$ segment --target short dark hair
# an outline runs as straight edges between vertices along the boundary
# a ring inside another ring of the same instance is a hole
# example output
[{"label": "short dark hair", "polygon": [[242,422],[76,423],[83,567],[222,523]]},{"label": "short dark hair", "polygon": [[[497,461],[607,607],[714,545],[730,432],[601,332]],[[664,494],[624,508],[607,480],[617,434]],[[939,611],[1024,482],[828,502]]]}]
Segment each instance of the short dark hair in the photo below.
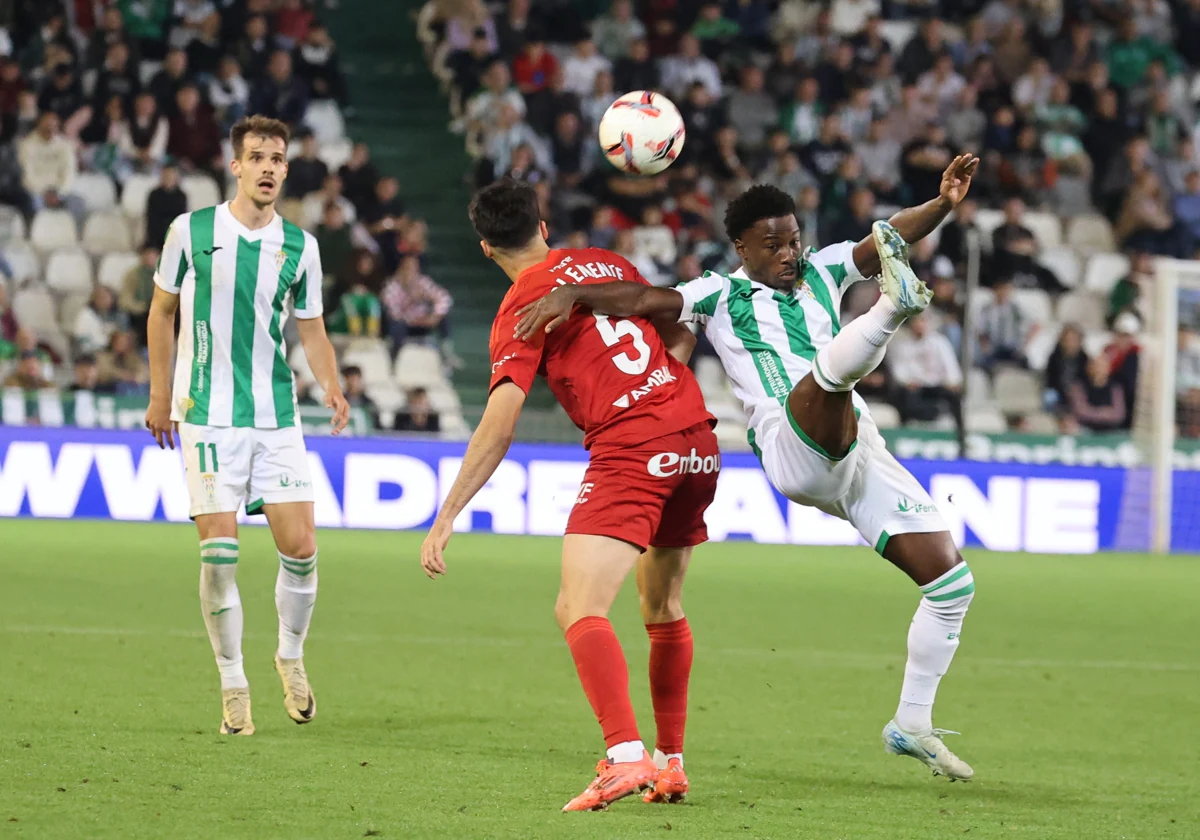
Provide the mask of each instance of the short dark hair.
[{"label": "short dark hair", "polygon": [[94,354],[85,353],[77,356],[75,360],[75,366],[86,365],[97,365],[97,360]]},{"label": "short dark hair", "polygon": [[531,184],[506,178],[498,181],[477,192],[469,205],[468,212],[471,223],[478,235],[492,247],[504,250],[517,250],[527,245],[538,235],[541,222],[540,204],[536,193]]},{"label": "short dark hair", "polygon": [[343,377],[348,378],[354,376],[362,376],[362,371],[360,367],[355,365],[348,365],[342,369],[341,374],[342,372]]},{"label": "short dark hair", "polygon": [[728,204],[724,219],[726,234],[731,241],[740,239],[745,232],[761,220],[795,215],[796,208],[795,201],[791,196],[774,186],[761,184],[751,187]]},{"label": "short dark hair", "polygon": [[286,149],[290,142],[291,136],[290,130],[287,124],[279,120],[260,115],[251,115],[238,120],[233,126],[230,132],[230,138],[233,148],[235,158],[241,159],[243,151],[245,138],[249,135],[255,135],[267,138],[277,138],[282,140]]}]

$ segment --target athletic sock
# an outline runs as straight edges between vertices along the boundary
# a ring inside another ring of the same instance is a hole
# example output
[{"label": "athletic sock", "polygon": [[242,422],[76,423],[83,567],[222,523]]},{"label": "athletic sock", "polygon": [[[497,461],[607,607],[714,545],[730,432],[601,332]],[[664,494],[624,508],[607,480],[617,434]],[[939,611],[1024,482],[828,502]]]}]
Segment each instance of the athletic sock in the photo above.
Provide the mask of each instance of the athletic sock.
[{"label": "athletic sock", "polygon": [[222,689],[247,688],[248,682],[244,672],[242,651],[243,611],[236,579],[238,556],[238,539],[221,537],[200,541],[201,567],[199,590],[202,612],[220,675]]},{"label": "athletic sock", "polygon": [[276,603],[279,619],[279,638],[278,655],[280,659],[300,659],[303,655],[303,644],[308,631],[316,599],[318,578],[316,552],[310,558],[296,559],[279,553],[280,565],[276,586]]},{"label": "athletic sock", "polygon": [[888,343],[905,320],[905,316],[897,311],[889,298],[881,296],[871,309],[848,324],[827,344],[818,351],[814,360],[813,377],[822,389],[832,392],[850,391],[858,381],[873,371],[883,360]]},{"label": "athletic sock", "polygon": [[635,761],[642,757],[644,747],[638,735],[636,719],[628,691],[628,666],[618,639],[608,619],[600,616],[588,616],[578,620],[567,629],[565,635],[584,691],[601,726],[609,758],[615,762]]},{"label": "athletic sock", "polygon": [[669,623],[645,625],[650,638],[649,669],[649,682],[657,731],[656,748],[666,757],[682,754],[686,721],[688,687],[694,652],[693,639],[687,619],[683,618]]},{"label": "athletic sock", "polygon": [[958,647],[962,625],[975,590],[972,574],[964,561],[921,589],[923,595],[908,632],[908,655],[900,701],[895,720],[900,728],[910,732],[929,732],[932,728],[932,709],[940,680],[947,671]]}]

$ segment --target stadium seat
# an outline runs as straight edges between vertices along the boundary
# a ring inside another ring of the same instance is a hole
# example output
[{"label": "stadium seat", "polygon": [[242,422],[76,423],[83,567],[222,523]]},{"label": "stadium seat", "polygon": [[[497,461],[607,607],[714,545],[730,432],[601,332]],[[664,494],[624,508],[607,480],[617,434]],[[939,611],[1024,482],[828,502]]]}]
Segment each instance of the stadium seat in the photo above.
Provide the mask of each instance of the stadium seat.
[{"label": "stadium seat", "polygon": [[895,54],[899,55],[910,40],[917,34],[917,23],[913,20],[884,20],[880,27],[880,34],[889,44]]},{"label": "stadium seat", "polygon": [[78,234],[75,221],[71,213],[64,209],[43,209],[35,215],[30,231],[30,242],[40,252],[45,254],[57,249],[73,247],[78,244]]},{"label": "stadium seat", "polygon": [[1026,213],[1023,218],[1022,223],[1034,234],[1039,246],[1039,250],[1056,247],[1062,244],[1062,225],[1058,216],[1052,213],[1035,211]]},{"label": "stadium seat", "polygon": [[1094,357],[1103,353],[1105,349],[1112,340],[1114,334],[1106,330],[1086,331],[1083,341],[1083,347],[1086,354],[1090,357]]},{"label": "stadium seat", "polygon": [[60,295],[83,294],[91,294],[93,287],[92,262],[86,253],[78,249],[65,249],[52,253],[47,262],[45,272],[45,280],[47,288]]},{"label": "stadium seat", "polygon": [[964,420],[967,432],[982,434],[1002,434],[1008,430],[1008,425],[1002,412],[994,405],[977,407],[965,416]]},{"label": "stadium seat", "polygon": [[443,381],[428,388],[427,392],[431,405],[439,414],[452,413],[461,413],[461,402],[456,391],[450,383]]},{"label": "stadium seat", "polygon": [[1083,271],[1083,262],[1073,248],[1063,245],[1045,249],[1038,258],[1039,263],[1053,273],[1062,285],[1070,289],[1076,288],[1081,280]]},{"label": "stadium seat", "polygon": [[27,236],[26,224],[23,216],[20,211],[13,207],[6,205],[0,205],[0,243],[5,243],[25,240]]},{"label": "stadium seat", "polygon": [[1106,305],[1099,297],[1084,290],[1077,290],[1061,296],[1057,303],[1056,320],[1063,323],[1073,323],[1078,325],[1086,331],[1103,329],[1105,316]]},{"label": "stadium seat", "polygon": [[54,300],[45,288],[36,287],[20,290],[14,295],[12,301],[12,310],[19,323],[39,336],[60,332],[56,316]]},{"label": "stadium seat", "polygon": [[313,132],[319,144],[323,145],[337,141],[345,136],[345,128],[343,119],[337,104],[330,100],[314,100],[307,108],[303,121]]},{"label": "stadium seat", "polygon": [[1044,324],[1053,319],[1053,303],[1049,294],[1041,289],[1028,288],[1014,289],[1014,301],[1031,322],[1038,324]]},{"label": "stadium seat", "polygon": [[40,257],[27,241],[14,241],[0,247],[0,251],[9,264],[13,272],[12,279],[17,287],[40,280],[42,272]]},{"label": "stadium seat", "polygon": [[980,314],[985,307],[994,301],[994,294],[991,289],[983,287],[977,287],[971,294],[967,301],[967,305],[971,312],[977,324]]},{"label": "stadium seat", "polygon": [[400,350],[395,361],[395,380],[400,387],[406,389],[417,387],[429,388],[445,381],[441,366],[441,357],[436,349],[417,343],[407,343]]},{"label": "stadium seat", "polygon": [[73,333],[75,322],[80,312],[89,305],[90,297],[86,294],[68,294],[60,301],[58,309],[58,319],[63,331],[69,335]]},{"label": "stadium seat", "polygon": [[1068,225],[1066,242],[1082,255],[1111,252],[1117,249],[1111,226],[1105,216],[1090,214],[1073,218]]},{"label": "stadium seat", "polygon": [[205,175],[187,175],[182,178],[180,185],[187,198],[187,204],[189,211],[212,206],[222,203],[221,191],[213,179]]},{"label": "stadium seat", "polygon": [[91,172],[84,172],[79,174],[73,183],[71,191],[81,199],[89,212],[108,210],[116,206],[117,202],[117,196],[115,186],[111,178],[103,174]]},{"label": "stadium seat", "polygon": [[1029,434],[1046,435],[1056,435],[1060,432],[1056,419],[1051,415],[1044,412],[1036,412],[1025,417],[1025,426],[1024,431]]},{"label": "stadium seat", "polygon": [[873,402],[868,404],[868,408],[872,418],[879,429],[886,429],[897,428],[902,425],[900,415],[897,409],[890,404]]},{"label": "stadium seat", "polygon": [[93,256],[116,252],[128,252],[134,247],[128,223],[122,214],[114,212],[97,212],[88,216],[83,228],[83,246]]},{"label": "stadium seat", "polygon": [[744,423],[726,422],[719,422],[715,428],[715,432],[721,452],[735,451],[744,452],[751,450],[747,439],[747,430]]},{"label": "stadium seat", "polygon": [[985,371],[977,367],[973,367],[968,373],[966,379],[966,389],[965,398],[968,405],[974,405],[989,404],[992,400],[992,386],[990,378]]},{"label": "stadium seat", "polygon": [[994,393],[996,402],[1008,414],[1026,414],[1040,410],[1042,402],[1042,387],[1040,377],[1030,371],[1010,368],[1002,368],[996,374],[994,380]]},{"label": "stadium seat", "polygon": [[140,219],[144,218],[149,195],[158,185],[158,180],[152,176],[140,173],[131,175],[124,183],[121,198],[121,206],[126,215],[131,218]]},{"label": "stadium seat", "polygon": [[976,214],[976,227],[980,230],[982,250],[990,252],[993,246],[993,232],[1004,223],[1004,212],[981,207]]},{"label": "stadium seat", "polygon": [[318,156],[327,166],[331,172],[337,172],[349,159],[351,155],[353,144],[349,139],[344,137],[337,140],[321,145],[319,149]]},{"label": "stadium seat", "polygon": [[1090,257],[1087,263],[1084,279],[1084,285],[1086,289],[1098,295],[1108,297],[1118,281],[1128,275],[1131,267],[1129,258],[1122,254],[1116,253],[1097,253]]},{"label": "stadium seat", "polygon": [[381,340],[366,340],[358,339],[353,342],[341,356],[341,364],[343,368],[347,366],[358,366],[362,371],[364,384],[373,385],[382,383],[391,384],[392,380],[390,375],[391,361],[386,345]]},{"label": "stadium seat", "polygon": [[1042,324],[1042,328],[1030,341],[1026,349],[1026,358],[1031,368],[1037,371],[1043,371],[1049,358],[1057,343],[1061,330],[1061,324],[1051,321]]},{"label": "stadium seat", "polygon": [[139,79],[144,89],[148,87],[153,79],[162,68],[162,63],[158,61],[148,60],[143,60],[139,63],[138,70]]},{"label": "stadium seat", "polygon": [[288,362],[295,375],[297,381],[301,383],[312,384],[316,382],[316,378],[312,371],[302,346],[297,343],[290,351],[288,355]]},{"label": "stadium seat", "polygon": [[122,290],[125,274],[139,263],[140,259],[137,253],[130,252],[113,252],[105,254],[99,262],[98,275],[98,282],[118,293]]}]

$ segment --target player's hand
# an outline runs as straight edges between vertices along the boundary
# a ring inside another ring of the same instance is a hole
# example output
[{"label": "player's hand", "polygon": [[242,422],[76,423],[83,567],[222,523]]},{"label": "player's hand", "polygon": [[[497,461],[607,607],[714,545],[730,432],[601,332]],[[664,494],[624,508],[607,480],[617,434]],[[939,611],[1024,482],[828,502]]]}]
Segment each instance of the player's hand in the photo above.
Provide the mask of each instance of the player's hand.
[{"label": "player's hand", "polygon": [[333,417],[331,418],[332,434],[337,435],[348,425],[350,406],[341,389],[337,388],[326,392],[324,396],[324,405],[334,411]]},{"label": "player's hand", "polygon": [[174,434],[175,427],[170,418],[170,401],[161,401],[151,401],[146,413],[145,420],[146,428],[150,431],[161,449],[168,448],[175,449]]},{"label": "player's hand", "polygon": [[980,162],[979,158],[970,153],[956,156],[947,167],[943,175],[940,187],[940,195],[955,207],[967,196],[971,182]]},{"label": "player's hand", "polygon": [[541,330],[548,334],[568,319],[574,307],[576,300],[575,290],[571,287],[559,287],[540,299],[517,310],[516,314],[519,319],[513,336],[522,340],[527,340]]},{"label": "player's hand", "polygon": [[421,565],[427,576],[432,580],[446,573],[446,567],[443,557],[443,553],[451,534],[451,529],[435,524],[422,544],[421,553]]}]

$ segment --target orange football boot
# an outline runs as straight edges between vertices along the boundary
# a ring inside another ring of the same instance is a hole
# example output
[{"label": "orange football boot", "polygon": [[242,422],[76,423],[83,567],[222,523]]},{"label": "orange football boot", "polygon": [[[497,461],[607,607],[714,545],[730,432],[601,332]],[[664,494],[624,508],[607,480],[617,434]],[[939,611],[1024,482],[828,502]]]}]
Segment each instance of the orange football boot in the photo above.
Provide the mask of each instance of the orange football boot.
[{"label": "orange football boot", "polygon": [[659,772],[649,753],[644,751],[642,759],[635,762],[614,763],[608,760],[601,760],[596,767],[597,776],[583,792],[565,805],[562,811],[593,811],[606,809],[609,804],[630,795],[636,794],[652,786]]},{"label": "orange football boot", "polygon": [[677,758],[670,758],[666,768],[659,770],[657,778],[653,786],[644,795],[644,801],[650,803],[678,803],[684,799],[688,791],[688,780],[683,768],[681,760]]}]

